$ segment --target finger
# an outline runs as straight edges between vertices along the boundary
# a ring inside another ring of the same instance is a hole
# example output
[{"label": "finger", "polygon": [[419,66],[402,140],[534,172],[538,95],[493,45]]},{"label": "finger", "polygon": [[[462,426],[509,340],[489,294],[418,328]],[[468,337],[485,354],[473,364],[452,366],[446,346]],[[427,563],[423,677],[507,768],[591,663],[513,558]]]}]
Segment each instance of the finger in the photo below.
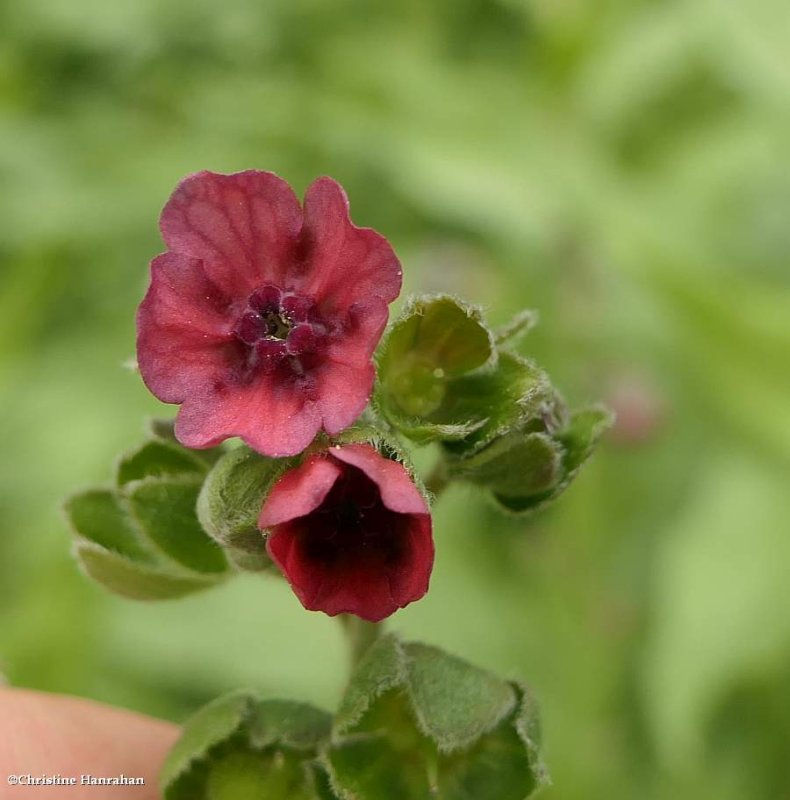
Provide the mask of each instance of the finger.
[{"label": "finger", "polygon": [[[0,689],[0,799],[15,800],[43,794],[52,800],[100,800],[105,797],[114,800],[158,800],[157,776],[166,755],[179,733],[178,728],[169,723],[82,699],[14,689]],[[8,784],[9,776],[46,777],[76,778],[76,785],[30,786]],[[98,785],[81,784],[82,776],[101,778],[118,778],[122,775],[128,778],[143,778],[144,785]]]}]

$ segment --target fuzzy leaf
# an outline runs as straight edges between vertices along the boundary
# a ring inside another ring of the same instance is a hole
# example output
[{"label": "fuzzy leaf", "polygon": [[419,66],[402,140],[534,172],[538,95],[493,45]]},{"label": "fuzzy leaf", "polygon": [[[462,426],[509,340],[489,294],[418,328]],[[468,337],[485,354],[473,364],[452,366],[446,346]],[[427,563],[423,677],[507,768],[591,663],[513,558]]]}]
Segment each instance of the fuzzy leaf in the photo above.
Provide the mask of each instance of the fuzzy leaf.
[{"label": "fuzzy leaf", "polygon": [[177,797],[177,782],[188,781],[190,772],[208,757],[213,748],[226,741],[239,732],[254,713],[256,700],[254,696],[247,692],[236,692],[216,699],[196,712],[185,724],[181,736],[168,754],[160,776],[160,783],[166,798]]},{"label": "fuzzy leaf", "polygon": [[316,762],[309,766],[312,775],[314,788],[315,788],[316,800],[341,800],[332,787],[330,778],[325,766]]},{"label": "fuzzy leaf", "polygon": [[248,752],[236,752],[220,757],[209,766],[204,793],[205,800],[251,800],[251,798],[267,798],[288,797],[282,791],[290,782],[287,776],[282,775],[282,763],[277,771],[273,770],[273,765],[268,763],[257,754]]},{"label": "fuzzy leaf", "polygon": [[314,748],[329,735],[332,719],[327,713],[308,704],[281,700],[266,700],[258,704],[251,731],[251,741],[255,747],[262,748],[277,744],[301,750]]},{"label": "fuzzy leaf", "polygon": [[[310,767],[293,754],[280,752],[262,753],[248,751],[229,753],[210,764],[203,795],[206,800],[298,800],[319,800]],[[182,800],[197,800],[193,795],[185,795]]]},{"label": "fuzzy leaf", "polygon": [[[330,769],[336,786],[341,790],[341,796],[346,800],[427,800],[432,796],[432,784],[428,769],[428,763],[419,752],[416,758],[413,751],[399,748],[395,737],[395,744],[380,735],[348,738],[332,746],[328,756]],[[397,729],[388,721],[393,733]]]},{"label": "fuzzy leaf", "polygon": [[139,562],[151,562],[153,558],[146,548],[120,499],[112,489],[91,489],[72,496],[64,504],[65,513],[74,533],[81,538],[99,545],[101,548]]},{"label": "fuzzy leaf", "polygon": [[148,478],[129,485],[126,489],[130,508],[143,533],[147,536],[157,549],[180,565],[198,573],[217,574],[226,571],[228,567],[224,552],[206,535],[197,518],[196,506],[201,484],[199,480],[176,478]]},{"label": "fuzzy leaf", "polygon": [[374,644],[360,663],[350,683],[333,730],[333,738],[326,757],[334,786],[344,800],[427,800],[431,797],[455,800],[524,800],[546,779],[537,755],[537,742],[532,739],[534,711],[522,689],[430,646],[419,644],[401,644],[390,635]]},{"label": "fuzzy leaf", "polygon": [[434,647],[421,644],[406,644],[404,648],[409,658],[409,684],[414,711],[421,730],[435,742],[442,751],[450,751],[467,746],[489,731],[516,706],[516,697],[511,686],[494,675],[471,665]]},{"label": "fuzzy leaf", "polygon": [[204,476],[209,467],[204,460],[194,455],[194,451],[190,451],[176,444],[161,440],[150,440],[124,455],[118,463],[116,471],[116,481],[119,486],[148,477],[155,477],[189,475]]},{"label": "fuzzy leaf", "polygon": [[248,693],[236,693],[213,702],[196,714],[186,725],[181,738],[169,755],[162,773],[161,783],[167,800],[251,800],[256,797],[271,800],[323,800],[328,797],[326,777],[314,762],[318,747],[328,736],[331,720],[328,714],[305,704],[278,700],[260,701]]},{"label": "fuzzy leaf", "polygon": [[406,677],[406,659],[401,644],[395,636],[389,635],[382,637],[372,644],[358,665],[344,695],[340,708],[335,718],[335,730],[342,733],[353,727],[361,718],[372,702],[383,693],[395,687],[404,685]]},{"label": "fuzzy leaf", "polygon": [[212,586],[214,581],[204,578],[175,575],[158,567],[137,563],[92,543],[77,541],[74,550],[74,555],[86,574],[107,589],[119,595],[136,600],[162,600],[178,598]]},{"label": "fuzzy leaf", "polygon": [[502,721],[497,728],[481,738],[467,751],[453,753],[440,762],[437,778],[438,796],[446,800],[468,800],[472,798],[483,800],[523,800],[531,795],[540,785],[542,776],[534,770],[528,751],[519,735],[513,719]]}]

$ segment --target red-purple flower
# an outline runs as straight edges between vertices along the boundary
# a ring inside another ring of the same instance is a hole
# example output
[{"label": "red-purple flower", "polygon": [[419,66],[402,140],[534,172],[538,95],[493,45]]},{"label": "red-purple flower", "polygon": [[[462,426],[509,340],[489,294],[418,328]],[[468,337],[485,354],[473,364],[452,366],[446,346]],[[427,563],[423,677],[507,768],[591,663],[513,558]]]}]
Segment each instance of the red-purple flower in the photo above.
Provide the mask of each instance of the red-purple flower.
[{"label": "red-purple flower", "polygon": [[248,171],[229,175],[201,172],[182,180],[162,212],[160,226],[168,251],[153,260],[151,284],[138,312],[138,361],[144,382],[162,402],[181,404],[175,428],[177,438],[187,447],[212,447],[228,437],[238,436],[264,455],[281,456],[300,453],[321,429],[333,435],[350,425],[365,408],[375,379],[371,357],[388,318],[388,304],[399,295],[402,269],[388,241],[373,230],[354,226],[349,219],[347,198],[341,187],[330,178],[319,178],[307,189],[303,208],[287,183],[270,172]]},{"label": "red-purple flower", "polygon": [[282,571],[305,608],[331,614],[351,613],[375,623],[426,594],[434,557],[431,519],[427,503],[401,464],[383,457],[368,444],[350,444],[308,456],[301,465],[289,471],[275,484],[263,506],[258,527],[268,529],[267,552]]}]

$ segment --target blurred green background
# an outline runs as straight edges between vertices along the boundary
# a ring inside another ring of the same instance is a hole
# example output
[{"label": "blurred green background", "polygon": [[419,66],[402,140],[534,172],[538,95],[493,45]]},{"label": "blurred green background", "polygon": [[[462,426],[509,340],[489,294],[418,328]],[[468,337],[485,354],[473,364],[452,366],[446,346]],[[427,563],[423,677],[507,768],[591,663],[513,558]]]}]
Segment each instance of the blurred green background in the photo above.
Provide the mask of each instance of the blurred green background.
[{"label": "blurred green background", "polygon": [[451,290],[484,305],[495,322],[524,306],[539,308],[543,322],[522,348],[545,365],[574,404],[603,398],[619,411],[621,423],[557,506],[529,522],[503,520],[471,489],[453,488],[437,509],[437,565],[430,595],[390,620],[390,627],[532,684],[543,707],[546,756],[555,781],[545,798],[790,798],[790,547],[790,5],[782,0],[607,0],[304,1],[6,0],[0,14],[0,671],[14,684],[83,695],[179,720],[214,694],[242,685],[334,706],[342,686],[346,655],[335,622],[303,611],[284,584],[248,577],[194,598],[158,605],[135,604],[105,595],[76,572],[58,505],[61,495],[107,477],[116,452],[139,441],[144,415],[163,412],[125,363],[134,349],[134,312],[147,284],[147,261],[162,248],[155,221],[177,179],[196,170],[274,169],[302,192],[313,177],[330,173],[349,191],[354,220],[387,234],[404,263],[409,290]]}]

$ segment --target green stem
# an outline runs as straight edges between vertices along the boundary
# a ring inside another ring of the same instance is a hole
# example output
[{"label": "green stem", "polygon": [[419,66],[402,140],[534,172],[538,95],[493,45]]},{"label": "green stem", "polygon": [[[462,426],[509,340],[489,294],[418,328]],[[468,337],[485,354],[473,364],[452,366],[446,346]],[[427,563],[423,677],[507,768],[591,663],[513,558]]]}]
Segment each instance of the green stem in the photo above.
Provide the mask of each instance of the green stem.
[{"label": "green stem", "polygon": [[353,670],[372,644],[379,638],[383,630],[383,625],[376,623],[372,623],[350,614],[343,614],[338,617],[345,632],[349,647],[351,669]]},{"label": "green stem", "polygon": [[449,483],[450,479],[447,470],[444,458],[440,457],[425,480],[425,487],[433,496],[437,500]]}]

